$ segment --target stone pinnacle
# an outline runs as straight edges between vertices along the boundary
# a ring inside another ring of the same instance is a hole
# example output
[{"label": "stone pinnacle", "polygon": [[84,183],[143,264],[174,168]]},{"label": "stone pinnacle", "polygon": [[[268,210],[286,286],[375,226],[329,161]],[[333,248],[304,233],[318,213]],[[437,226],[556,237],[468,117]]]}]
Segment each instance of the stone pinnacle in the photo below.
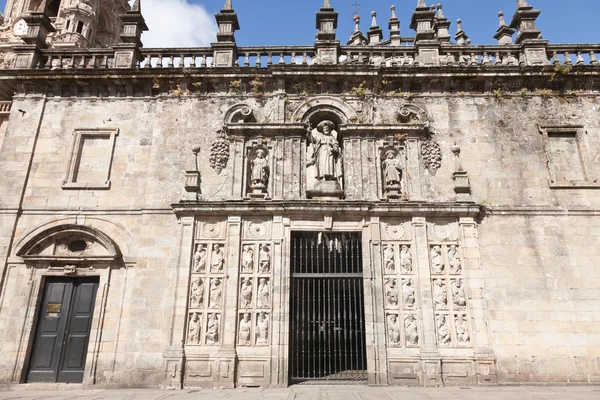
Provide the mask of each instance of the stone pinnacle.
[{"label": "stone pinnacle", "polygon": [[437,5],[438,15],[436,16],[440,19],[444,19],[445,18],[442,11],[442,5],[443,4],[439,3]]},{"label": "stone pinnacle", "polygon": [[425,4],[425,0],[418,0],[418,3],[417,8],[422,8],[427,7],[426,2]]},{"label": "stone pinnacle", "polygon": [[506,23],[504,18],[504,14],[501,10],[498,14],[500,22],[500,27],[502,27],[506,26]]},{"label": "stone pinnacle", "polygon": [[371,27],[376,27],[377,25],[377,23],[376,18],[377,14],[374,10],[371,14],[372,16],[372,23]]},{"label": "stone pinnacle", "polygon": [[528,2],[527,4],[527,0],[517,0],[517,8],[528,7],[529,7]]},{"label": "stone pinnacle", "polygon": [[331,0],[324,0],[324,4],[323,4],[322,8],[331,8],[330,1]]},{"label": "stone pinnacle", "polygon": [[141,0],[135,0],[131,8],[131,11],[134,11],[141,12]]},{"label": "stone pinnacle", "polygon": [[231,10],[233,9],[232,4],[232,0],[226,0],[224,8],[224,10]]},{"label": "stone pinnacle", "polygon": [[396,8],[395,5],[392,5],[391,8],[392,13],[392,17],[390,18],[394,19],[397,19],[396,12],[395,13]]}]

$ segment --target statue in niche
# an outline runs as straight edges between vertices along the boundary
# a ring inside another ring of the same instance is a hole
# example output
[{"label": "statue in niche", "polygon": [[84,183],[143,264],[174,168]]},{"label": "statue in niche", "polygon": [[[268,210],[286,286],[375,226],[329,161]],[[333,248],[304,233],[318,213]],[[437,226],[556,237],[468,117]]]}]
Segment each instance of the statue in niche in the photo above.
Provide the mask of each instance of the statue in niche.
[{"label": "statue in niche", "polygon": [[250,196],[258,196],[263,197],[266,192],[269,176],[269,164],[266,158],[266,151],[260,148],[256,150],[254,158],[250,162],[250,179],[251,183],[249,187],[253,190]]},{"label": "statue in niche", "polygon": [[215,273],[218,272],[223,272],[225,260],[223,252],[221,246],[217,244],[213,244],[213,251],[211,263],[211,272]]},{"label": "statue in niche", "polygon": [[253,273],[254,271],[254,251],[251,245],[245,245],[243,246],[242,257],[242,273]]},{"label": "statue in niche", "polygon": [[453,300],[455,307],[461,309],[466,308],[466,298],[464,288],[461,280],[453,280],[451,286],[452,290],[452,294]]},{"label": "statue in niche", "polygon": [[393,274],[396,273],[395,260],[394,248],[390,245],[391,246],[385,246],[383,252],[383,256],[385,273],[389,274]]},{"label": "statue in niche", "polygon": [[444,345],[448,345],[451,341],[451,337],[450,330],[446,316],[442,314],[436,315],[436,322],[438,337],[438,344]]},{"label": "statue in niche", "polygon": [[212,308],[216,308],[220,307],[221,303],[222,295],[222,290],[221,279],[217,278],[216,279],[212,279],[211,283],[210,292],[210,307]]},{"label": "statue in niche", "polygon": [[462,269],[460,258],[457,247],[456,245],[451,245],[448,250],[448,259],[451,273],[461,273]]},{"label": "statue in niche", "polygon": [[402,289],[404,306],[408,308],[413,308],[415,303],[415,297],[414,292],[415,294],[412,284],[412,279],[407,279],[403,281]]},{"label": "statue in niche", "polygon": [[206,256],[207,254],[205,245],[198,245],[196,251],[194,255],[194,262],[193,271],[196,273],[201,273],[205,272],[206,268]]},{"label": "statue in niche", "polygon": [[442,278],[434,280],[433,293],[436,309],[447,309],[447,291],[445,282]]},{"label": "statue in niche", "polygon": [[385,294],[386,302],[388,306],[397,306],[398,304],[398,291],[396,285],[396,279],[386,279],[385,288]]},{"label": "statue in niche", "polygon": [[418,346],[419,338],[416,318],[411,313],[405,320],[405,324],[406,340],[407,346]]},{"label": "statue in niche", "polygon": [[441,247],[438,245],[432,247],[431,254],[431,260],[433,271],[434,273],[438,274],[443,273],[444,269],[444,265],[442,257]]},{"label": "statue in niche", "polygon": [[409,246],[405,245],[402,245],[400,255],[400,260],[402,272],[408,274],[412,273],[412,257]]},{"label": "statue in niche", "polygon": [[270,272],[271,260],[270,249],[268,245],[266,244],[262,244],[261,246],[260,244],[259,259],[259,273],[268,273]]},{"label": "statue in niche", "polygon": [[318,182],[314,189],[313,196],[337,197],[341,197],[343,188],[343,174],[342,155],[337,133],[334,123],[328,119],[319,123],[315,129],[309,128],[308,136],[309,148],[308,154],[310,158],[307,163],[307,167],[315,166],[315,177]]},{"label": "statue in niche", "polygon": [[256,340],[257,344],[268,344],[269,328],[269,320],[267,315],[265,312],[261,312],[258,317],[257,324],[256,336]]},{"label": "statue in niche", "polygon": [[401,337],[400,328],[398,319],[396,315],[388,315],[388,334],[389,342],[391,346],[400,346]]},{"label": "statue in niche", "polygon": [[467,323],[465,317],[461,314],[456,315],[455,324],[456,332],[457,336],[457,340],[459,344],[465,345],[469,344],[470,340],[470,336],[468,331]]},{"label": "statue in niche", "polygon": [[247,308],[251,307],[252,299],[252,293],[253,291],[252,282],[251,278],[244,278],[241,289],[240,293],[241,303],[241,307],[243,308]]},{"label": "statue in niche", "polygon": [[269,287],[268,280],[264,278],[260,278],[258,288],[258,307],[261,308],[269,308],[269,301],[270,293]]},{"label": "statue in niche", "polygon": [[239,326],[239,345],[250,345],[251,329],[251,316],[249,313],[245,313],[240,321]]},{"label": "statue in niche", "polygon": [[196,345],[200,344],[200,337],[201,323],[200,314],[196,312],[191,315],[190,318],[188,330],[188,344]]},{"label": "statue in niche", "polygon": [[219,318],[218,314],[212,314],[212,313],[208,315],[208,321],[206,335],[206,340],[207,344],[217,344],[219,340]]},{"label": "statue in niche", "polygon": [[201,278],[197,278],[192,281],[191,290],[190,307],[194,308],[198,308],[202,307],[204,299],[204,283]]},{"label": "statue in niche", "polygon": [[400,160],[397,157],[397,151],[393,150],[389,150],[385,152],[384,162],[382,162],[382,166],[384,185],[384,192],[389,197],[400,197],[402,189],[402,178],[403,172]]}]

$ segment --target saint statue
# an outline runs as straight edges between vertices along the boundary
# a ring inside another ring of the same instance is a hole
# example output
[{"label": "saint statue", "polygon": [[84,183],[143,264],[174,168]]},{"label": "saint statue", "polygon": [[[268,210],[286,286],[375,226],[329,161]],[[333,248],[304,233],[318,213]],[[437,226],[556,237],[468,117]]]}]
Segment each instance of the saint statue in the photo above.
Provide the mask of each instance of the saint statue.
[{"label": "saint statue", "polygon": [[417,346],[419,339],[417,326],[417,322],[414,315],[409,315],[405,320],[406,341],[408,346]]},{"label": "saint statue", "polygon": [[392,274],[396,272],[394,250],[392,246],[385,246],[383,252],[383,257],[384,261],[385,273],[390,274]]},{"label": "saint statue", "polygon": [[206,249],[204,245],[199,245],[194,255],[194,272],[197,273],[205,272],[206,264]]},{"label": "saint statue", "polygon": [[444,345],[450,344],[451,340],[451,335],[450,330],[446,316],[442,314],[443,315],[437,315],[437,321],[436,326],[437,324],[438,340],[438,344],[446,344]]},{"label": "saint statue", "polygon": [[465,345],[470,343],[470,336],[468,330],[467,323],[464,316],[458,313],[455,320],[455,325],[458,343]]},{"label": "saint statue", "polygon": [[397,315],[388,315],[388,338],[390,345],[395,346],[399,346],[401,338],[400,328],[398,322]]},{"label": "saint statue", "polygon": [[265,188],[268,182],[269,174],[269,169],[268,162],[266,158],[265,150],[261,149],[258,149],[255,154],[255,158],[250,162],[251,180],[251,188]]},{"label": "saint statue", "polygon": [[447,291],[445,281],[442,279],[435,279],[433,289],[434,298],[436,309],[447,309]]},{"label": "saint statue", "polygon": [[442,256],[441,247],[438,245],[432,247],[431,254],[431,259],[433,271],[433,273],[439,274],[444,272],[444,266]]},{"label": "saint statue", "polygon": [[200,330],[201,322],[200,318],[199,313],[193,313],[190,318],[188,330],[188,343],[196,345],[200,344]]},{"label": "saint statue", "polygon": [[269,252],[270,250],[268,245],[263,243],[260,247],[259,256],[259,273],[269,273],[270,271],[271,257]]},{"label": "saint statue", "polygon": [[316,179],[320,181],[337,181],[342,186],[343,169],[342,164],[342,157],[340,145],[338,141],[338,133],[334,130],[335,126],[332,121],[326,120],[318,124],[317,127],[309,132],[308,139],[312,147],[312,154],[309,153],[311,157],[307,165],[316,167]]},{"label": "saint statue", "polygon": [[402,167],[399,161],[396,156],[396,152],[392,150],[388,150],[385,154],[385,158],[382,164],[385,186],[385,188],[397,188],[401,186],[402,176]]},{"label": "saint statue", "polygon": [[269,326],[269,320],[265,312],[260,312],[257,323],[257,329],[256,334],[257,340],[257,344],[268,344]]},{"label": "saint statue", "polygon": [[219,319],[218,314],[209,314],[206,334],[206,338],[207,344],[217,344],[219,340]]},{"label": "saint statue", "polygon": [[225,261],[223,252],[221,248],[218,244],[214,244],[213,248],[213,252],[211,264],[211,272],[222,272],[223,270],[224,265]]},{"label": "saint statue", "polygon": [[210,291],[210,307],[213,308],[217,308],[221,306],[222,293],[221,280],[221,279],[216,278],[218,279],[212,279]]},{"label": "saint statue", "polygon": [[466,299],[465,292],[464,288],[462,284],[462,280],[453,280],[451,285],[452,291],[453,300],[455,307],[461,309],[466,307]]},{"label": "saint statue", "polygon": [[249,313],[245,313],[239,325],[239,345],[250,345],[251,327],[251,319]]},{"label": "saint statue", "polygon": [[386,301],[388,306],[397,306],[398,304],[398,291],[396,285],[396,280],[394,279],[386,279],[385,290],[385,295]]},{"label": "saint statue", "polygon": [[204,284],[201,278],[197,278],[192,282],[191,291],[191,308],[198,308],[202,306],[204,299]]},{"label": "saint statue", "polygon": [[452,245],[449,247],[448,254],[448,259],[450,267],[451,273],[459,273],[462,271],[462,267],[460,258],[457,247],[456,245]]},{"label": "saint statue", "polygon": [[248,308],[251,306],[252,300],[252,290],[253,292],[252,282],[250,278],[244,278],[241,289],[241,307],[244,308]]},{"label": "saint statue", "polygon": [[242,258],[242,273],[253,273],[254,271],[254,251],[250,245],[244,245],[243,247]]},{"label": "saint statue", "polygon": [[415,301],[415,293],[412,284],[412,279],[408,279],[403,281],[402,289],[404,306],[410,308],[414,307]]},{"label": "saint statue", "polygon": [[267,279],[263,278],[260,278],[258,288],[258,307],[261,308],[268,308],[269,306],[269,298],[270,294],[269,285]]},{"label": "saint statue", "polygon": [[403,274],[404,273],[412,273],[412,256],[409,247],[406,245],[402,245],[400,255],[400,262]]}]

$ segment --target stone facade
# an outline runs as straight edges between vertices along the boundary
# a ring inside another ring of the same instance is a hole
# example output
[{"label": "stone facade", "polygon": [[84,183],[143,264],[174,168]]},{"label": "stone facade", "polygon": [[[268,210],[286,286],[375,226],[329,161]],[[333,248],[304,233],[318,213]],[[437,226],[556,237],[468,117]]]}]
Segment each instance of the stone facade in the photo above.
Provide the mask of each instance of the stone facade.
[{"label": "stone facade", "polygon": [[[142,48],[139,38],[146,27],[137,2],[119,17],[119,37],[111,48],[66,49],[51,38],[62,26],[35,8],[23,18],[30,27],[22,42],[4,48],[5,68],[1,71],[0,138],[0,211],[0,383],[25,383],[46,280],[50,277],[98,277],[99,281],[85,367],[84,384],[114,387],[194,387],[287,386],[290,382],[290,285],[293,232],[353,232],[361,234],[367,367],[369,385],[486,385],[516,383],[596,383],[600,378],[600,275],[599,160],[600,135],[597,45],[560,46],[542,41],[534,23],[539,12],[521,0],[511,25],[519,35],[501,19],[497,46],[471,46],[461,26],[452,44],[443,12],[420,1],[413,17],[416,38],[401,37],[395,12],[390,21],[391,39],[384,40],[375,15],[366,36],[358,24],[348,47],[336,41],[337,14],[327,0],[317,15],[318,35],[313,47],[244,48],[236,46],[234,33],[241,26],[229,0],[217,18],[221,30],[212,48],[178,50]],[[16,21],[14,2],[8,2],[6,16]],[[75,239],[87,243],[81,250],[70,245]],[[80,1],[94,8],[110,2]]]}]

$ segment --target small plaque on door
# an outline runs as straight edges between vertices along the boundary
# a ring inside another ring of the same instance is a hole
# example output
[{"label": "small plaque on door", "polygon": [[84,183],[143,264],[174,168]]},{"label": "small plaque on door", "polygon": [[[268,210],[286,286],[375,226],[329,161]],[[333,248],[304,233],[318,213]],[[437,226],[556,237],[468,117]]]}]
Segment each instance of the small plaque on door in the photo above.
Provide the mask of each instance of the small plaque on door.
[{"label": "small plaque on door", "polygon": [[48,304],[47,307],[47,313],[60,313],[61,311],[61,304]]}]

